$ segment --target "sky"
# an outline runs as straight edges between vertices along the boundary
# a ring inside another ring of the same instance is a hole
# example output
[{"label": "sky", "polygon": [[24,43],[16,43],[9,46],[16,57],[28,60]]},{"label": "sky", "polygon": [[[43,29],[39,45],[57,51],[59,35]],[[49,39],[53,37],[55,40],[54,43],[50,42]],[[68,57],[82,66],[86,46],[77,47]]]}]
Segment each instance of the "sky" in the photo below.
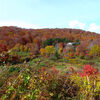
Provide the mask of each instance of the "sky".
[{"label": "sky", "polygon": [[0,0],[0,27],[3,26],[15,26],[23,28],[31,28],[35,29],[40,28],[69,28],[82,29],[88,31],[100,33],[100,0]]}]

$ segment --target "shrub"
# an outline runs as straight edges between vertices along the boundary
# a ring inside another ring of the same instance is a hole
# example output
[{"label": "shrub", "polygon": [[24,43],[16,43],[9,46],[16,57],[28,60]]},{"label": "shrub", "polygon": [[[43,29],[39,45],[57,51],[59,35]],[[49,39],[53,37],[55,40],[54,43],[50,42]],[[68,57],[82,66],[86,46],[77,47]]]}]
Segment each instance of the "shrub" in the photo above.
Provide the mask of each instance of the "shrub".
[{"label": "shrub", "polygon": [[85,72],[79,74],[83,77],[86,76],[94,77],[98,74],[98,70],[94,68],[90,65],[86,65],[85,64],[84,69],[83,71]]},{"label": "shrub", "polygon": [[72,74],[70,74],[70,78],[73,83],[74,81],[74,86],[75,84],[78,85],[79,89],[79,91],[77,93],[77,99],[80,100],[80,99],[85,100],[89,99],[90,100],[98,100],[100,98],[99,94],[100,96],[100,90],[98,90],[98,87],[100,89],[100,81],[98,81],[98,77],[99,79],[100,77],[98,74],[98,70],[94,68],[90,65],[85,65],[83,69],[83,72],[78,72],[78,73],[72,70]]},{"label": "shrub", "polygon": [[98,75],[98,69],[93,68],[91,65],[85,65],[83,70],[83,74],[82,72],[78,74],[80,74],[82,78],[81,82],[82,81],[83,81],[82,86],[81,88],[82,92],[86,98],[86,99],[90,99],[91,98],[93,100],[96,95],[97,92],[97,95],[100,95],[98,93],[100,92],[100,89],[99,92],[98,91],[98,86],[100,88],[100,84],[97,80],[99,76]]}]

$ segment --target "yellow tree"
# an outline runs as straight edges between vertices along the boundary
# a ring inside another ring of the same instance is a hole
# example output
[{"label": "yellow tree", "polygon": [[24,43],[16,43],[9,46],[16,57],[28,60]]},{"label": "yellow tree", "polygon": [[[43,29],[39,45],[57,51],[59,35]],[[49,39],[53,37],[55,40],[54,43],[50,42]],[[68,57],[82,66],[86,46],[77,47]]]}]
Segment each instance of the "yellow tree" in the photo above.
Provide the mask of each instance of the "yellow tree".
[{"label": "yellow tree", "polygon": [[46,49],[42,48],[41,47],[40,52],[42,56],[45,55],[45,50]]},{"label": "yellow tree", "polygon": [[100,46],[96,45],[94,45],[91,49],[89,53],[89,55],[94,56],[99,56],[100,54]]},{"label": "yellow tree", "polygon": [[54,54],[55,50],[55,47],[53,46],[46,46],[45,49],[46,54],[49,55]]}]

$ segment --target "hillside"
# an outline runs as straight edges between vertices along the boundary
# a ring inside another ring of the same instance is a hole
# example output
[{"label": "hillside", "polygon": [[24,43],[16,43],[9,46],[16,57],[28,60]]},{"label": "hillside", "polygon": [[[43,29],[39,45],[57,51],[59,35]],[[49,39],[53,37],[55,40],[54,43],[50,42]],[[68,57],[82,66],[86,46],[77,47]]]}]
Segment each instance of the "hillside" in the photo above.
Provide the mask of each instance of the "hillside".
[{"label": "hillside", "polygon": [[76,29],[66,29],[68,28],[62,29],[24,29],[16,27],[10,26],[12,27],[8,27],[4,26],[5,27],[0,27],[0,43],[4,43],[10,47],[11,48],[17,44],[18,43],[25,45],[28,43],[38,43],[36,44],[41,45],[41,43],[45,40],[49,38],[55,38],[59,37],[62,38],[66,38],[70,40],[74,41],[78,39],[82,41],[87,40],[91,40],[100,39],[100,34],[99,34],[92,32],[82,30]]}]

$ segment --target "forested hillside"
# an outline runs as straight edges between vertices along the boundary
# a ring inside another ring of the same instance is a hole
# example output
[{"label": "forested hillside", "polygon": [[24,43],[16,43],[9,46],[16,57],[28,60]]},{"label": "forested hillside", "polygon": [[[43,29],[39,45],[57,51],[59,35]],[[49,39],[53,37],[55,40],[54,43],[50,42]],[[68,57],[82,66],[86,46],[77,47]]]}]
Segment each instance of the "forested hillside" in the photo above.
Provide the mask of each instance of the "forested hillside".
[{"label": "forested hillside", "polygon": [[78,39],[82,41],[87,40],[93,40],[100,39],[100,34],[97,34],[93,32],[86,31],[75,29],[65,29],[67,28],[63,29],[23,29],[16,27],[8,27],[4,26],[6,27],[1,27],[0,30],[0,43],[3,43],[7,45],[11,48],[15,46],[18,43],[25,45],[28,43],[31,43],[39,45],[37,46],[41,45],[41,43],[45,40],[49,38],[67,38],[69,40],[74,41]]}]

